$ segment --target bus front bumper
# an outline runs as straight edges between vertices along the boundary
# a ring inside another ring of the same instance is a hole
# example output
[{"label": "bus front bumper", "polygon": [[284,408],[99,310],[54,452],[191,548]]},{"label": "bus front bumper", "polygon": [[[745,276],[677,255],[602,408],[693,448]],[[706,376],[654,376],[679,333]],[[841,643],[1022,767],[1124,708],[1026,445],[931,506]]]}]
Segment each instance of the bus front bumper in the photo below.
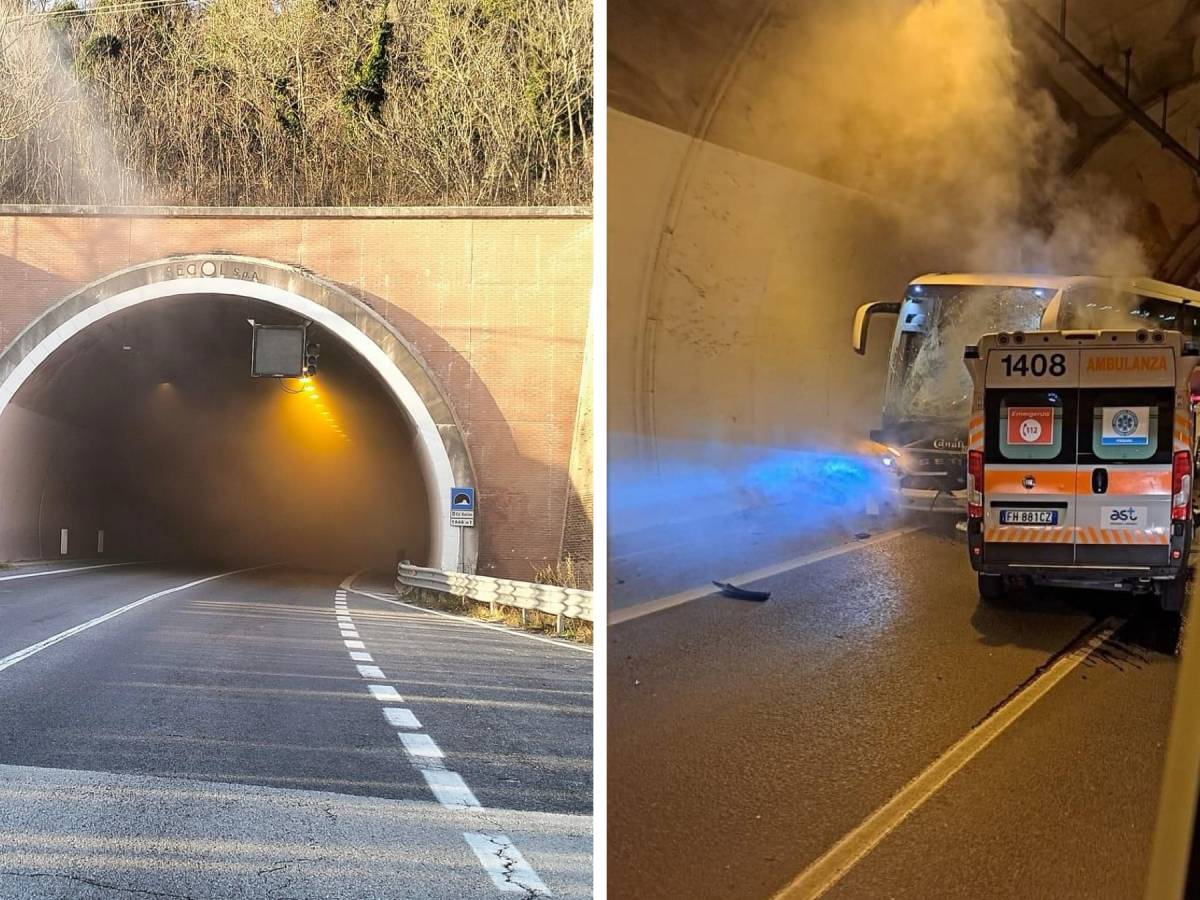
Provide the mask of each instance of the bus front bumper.
[{"label": "bus front bumper", "polygon": [[898,509],[919,512],[939,512],[965,514],[966,508],[966,490],[943,490],[921,489],[895,486],[892,490],[892,503]]}]

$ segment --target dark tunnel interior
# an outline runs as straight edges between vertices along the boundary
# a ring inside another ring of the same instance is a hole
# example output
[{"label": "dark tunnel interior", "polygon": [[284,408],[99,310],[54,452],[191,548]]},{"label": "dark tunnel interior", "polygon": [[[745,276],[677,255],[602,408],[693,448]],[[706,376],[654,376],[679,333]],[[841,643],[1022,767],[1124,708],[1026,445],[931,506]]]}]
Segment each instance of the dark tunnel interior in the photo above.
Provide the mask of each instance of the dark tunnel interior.
[{"label": "dark tunnel interior", "polygon": [[390,568],[398,553],[415,560],[425,560],[430,538],[429,508],[412,426],[376,374],[348,345],[314,325],[308,338],[321,344],[319,368],[311,381],[251,377],[251,319],[264,324],[298,324],[303,320],[289,310],[241,297],[202,295],[152,301],[99,320],[59,347],[22,386],[0,418],[0,457],[6,461],[0,485],[0,560],[98,557],[246,565],[281,562],[332,571]]}]

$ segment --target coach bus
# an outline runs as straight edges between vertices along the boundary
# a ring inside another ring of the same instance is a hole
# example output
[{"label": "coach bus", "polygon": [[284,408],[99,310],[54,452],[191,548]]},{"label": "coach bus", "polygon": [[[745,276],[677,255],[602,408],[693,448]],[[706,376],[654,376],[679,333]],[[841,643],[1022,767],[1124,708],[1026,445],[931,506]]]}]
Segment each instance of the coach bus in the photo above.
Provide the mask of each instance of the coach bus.
[{"label": "coach bus", "polygon": [[965,346],[975,344],[984,333],[1046,330],[1143,328],[1181,331],[1188,338],[1200,340],[1200,292],[1147,278],[973,274],[930,274],[911,281],[901,301],[878,301],[859,306],[854,319],[852,345],[857,354],[865,354],[869,324],[876,315],[897,316],[891,347],[880,429],[869,432],[884,465],[896,474],[894,501],[900,509],[963,512],[966,502],[966,442],[972,383],[962,359]]}]

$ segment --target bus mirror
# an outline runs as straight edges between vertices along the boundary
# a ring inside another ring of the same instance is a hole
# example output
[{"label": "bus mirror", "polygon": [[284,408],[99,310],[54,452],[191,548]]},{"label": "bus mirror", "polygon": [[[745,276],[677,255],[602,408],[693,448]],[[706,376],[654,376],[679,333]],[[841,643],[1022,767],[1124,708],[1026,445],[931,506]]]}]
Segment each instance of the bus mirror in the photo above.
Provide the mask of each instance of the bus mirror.
[{"label": "bus mirror", "polygon": [[865,355],[869,324],[871,317],[878,314],[899,315],[901,305],[900,302],[890,301],[875,301],[859,306],[855,314],[853,326],[852,345],[854,351],[860,355]]}]

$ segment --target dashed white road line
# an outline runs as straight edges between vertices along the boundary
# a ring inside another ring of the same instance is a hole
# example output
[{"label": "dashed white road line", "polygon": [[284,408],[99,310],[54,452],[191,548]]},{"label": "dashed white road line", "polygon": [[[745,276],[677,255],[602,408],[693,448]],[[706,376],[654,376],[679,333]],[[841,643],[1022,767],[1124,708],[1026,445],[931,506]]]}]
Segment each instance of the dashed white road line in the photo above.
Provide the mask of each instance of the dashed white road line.
[{"label": "dashed white road line", "polygon": [[444,753],[428,734],[422,733],[399,732],[398,736],[402,743],[406,752],[412,756],[427,759],[444,759]]},{"label": "dashed white road line", "polygon": [[[398,729],[397,735],[410,762],[421,774],[434,797],[443,806],[460,809],[483,809],[482,805],[459,774],[446,768],[445,754],[428,733],[414,731],[422,726],[411,709],[386,705],[381,708],[389,725]],[[548,897],[553,895],[506,835],[467,832],[463,836],[493,882],[501,891]],[[354,573],[343,582],[336,596],[335,608],[339,627],[343,637],[351,633],[352,619],[346,606],[344,590],[359,573]],[[368,684],[367,689],[375,699],[387,704],[405,702],[392,685]],[[345,640],[351,658],[357,662],[373,661],[362,641]],[[356,665],[359,675],[366,679],[386,679],[381,669],[373,665]],[[409,605],[356,591],[360,594],[405,606]],[[562,646],[562,642],[546,641]]]},{"label": "dashed white road line", "polygon": [[56,644],[156,599],[224,577],[264,568],[270,566],[256,566],[221,573],[196,580],[151,594],[24,648],[0,659],[0,671],[8,668]]},{"label": "dashed white road line", "polygon": [[72,574],[106,568],[123,566],[138,565],[143,563],[135,562],[119,562],[41,571],[0,576],[0,581],[6,581],[64,574]]},{"label": "dashed white road line", "polygon": [[406,708],[398,707],[383,707],[383,713],[388,723],[394,727],[401,728],[417,729],[421,727],[420,723],[412,711]]},{"label": "dashed white road line", "polygon": [[1064,654],[944,753],[891,799],[848,833],[776,895],[775,900],[812,900],[821,896],[837,883],[847,872],[1014,722],[1113,635],[1124,622],[1113,616],[1099,623],[1082,637],[1072,650]]},{"label": "dashed white road line", "polygon": [[504,892],[518,892],[540,896],[552,896],[550,891],[529,865],[510,839],[502,834],[464,833],[464,837],[497,888]]},{"label": "dashed white road line", "polygon": [[375,685],[373,684],[366,687],[374,697],[382,702],[404,702],[394,686],[388,685]]},{"label": "dashed white road line", "polygon": [[447,807],[462,809],[482,809],[481,804],[457,773],[443,769],[424,767],[418,767],[428,786],[438,802]]}]

